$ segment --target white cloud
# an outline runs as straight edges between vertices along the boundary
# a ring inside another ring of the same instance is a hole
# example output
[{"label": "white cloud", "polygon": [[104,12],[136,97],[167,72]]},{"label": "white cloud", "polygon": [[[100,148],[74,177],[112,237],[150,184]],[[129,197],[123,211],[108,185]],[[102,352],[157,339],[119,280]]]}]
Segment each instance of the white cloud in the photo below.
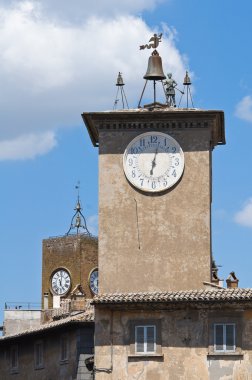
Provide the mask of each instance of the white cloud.
[{"label": "white cloud", "polygon": [[249,198],[241,210],[236,213],[234,217],[235,222],[243,226],[250,227],[252,227],[252,198]]},{"label": "white cloud", "polygon": [[[56,132],[58,128],[75,126],[82,124],[80,114],[84,111],[91,111],[112,109],[116,93],[115,81],[120,70],[126,83],[125,90],[130,107],[136,108],[144,83],[143,76],[146,71],[150,50],[139,51],[139,45],[147,43],[153,32],[140,17],[128,13],[155,5],[158,1],[150,0],[145,2],[141,0],[121,1],[110,0],[94,2],[85,2],[84,8],[82,1],[71,2],[74,9],[83,7],[88,16],[78,23],[64,21],[54,14],[61,6],[66,17],[70,6],[70,2],[65,0],[57,1],[20,1],[11,3],[0,0],[0,119],[0,140],[14,140],[21,135],[33,135],[50,131]],[[182,83],[186,67],[186,59],[176,48],[174,31],[163,25],[164,38],[158,49],[163,59],[164,73],[171,71],[177,82]],[[113,8],[117,5],[122,12],[115,16],[109,18],[109,12],[104,15],[100,11],[106,4]],[[148,85],[145,96],[152,96],[151,91],[152,86]]]},{"label": "white cloud", "polygon": [[[136,14],[145,10],[152,10],[160,3],[164,2],[164,0],[95,0],[97,1],[89,0],[75,0],[71,1],[67,0],[45,0],[41,1],[37,0],[22,1],[22,3],[31,3],[38,7],[41,2],[46,13],[51,15],[56,20],[72,22],[76,23],[85,21],[85,18],[95,14],[100,17],[105,18],[110,18],[124,14]],[[0,4],[7,6],[15,6],[19,4],[21,0],[0,0]]]},{"label": "white cloud", "polygon": [[42,155],[48,152],[57,145],[55,138],[54,133],[49,131],[49,132],[37,134],[21,135],[14,139],[10,140],[4,140],[0,141],[0,161],[5,160],[10,160],[31,159],[37,156]]},{"label": "white cloud", "polygon": [[252,122],[252,97],[248,95],[249,96],[246,96],[237,104],[235,112],[235,115],[241,119],[251,122]]},{"label": "white cloud", "polygon": [[85,0],[84,4],[82,0],[75,0],[71,2],[68,0],[43,0],[43,4],[47,10],[54,14],[56,17],[71,19],[75,21],[83,21],[84,18],[95,13],[95,14],[103,17],[107,17],[111,18],[117,15],[137,13],[145,10],[149,10],[153,9],[156,5],[165,0],[95,0],[97,1],[89,0]]}]

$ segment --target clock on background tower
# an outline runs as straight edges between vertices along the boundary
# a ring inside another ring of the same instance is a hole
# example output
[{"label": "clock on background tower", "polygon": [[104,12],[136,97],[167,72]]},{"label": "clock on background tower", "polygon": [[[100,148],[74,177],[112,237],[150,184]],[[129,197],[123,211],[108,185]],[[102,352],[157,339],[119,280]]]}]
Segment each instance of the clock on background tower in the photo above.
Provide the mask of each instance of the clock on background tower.
[{"label": "clock on background tower", "polygon": [[89,286],[92,292],[96,295],[98,294],[98,268],[94,268],[91,272],[89,276],[89,281],[88,279]]},{"label": "clock on background tower", "polygon": [[52,291],[54,294],[62,296],[68,293],[68,292],[71,288],[71,278],[69,272],[64,268],[59,268],[52,274],[51,283],[51,287]]}]

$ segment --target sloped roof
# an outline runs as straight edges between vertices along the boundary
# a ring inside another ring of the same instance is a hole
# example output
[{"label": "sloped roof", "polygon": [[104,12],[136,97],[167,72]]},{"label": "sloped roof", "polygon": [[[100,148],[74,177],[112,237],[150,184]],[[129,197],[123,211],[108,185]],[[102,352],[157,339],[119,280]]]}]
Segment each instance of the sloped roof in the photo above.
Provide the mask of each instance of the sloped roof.
[{"label": "sloped roof", "polygon": [[35,334],[67,325],[84,322],[93,322],[94,320],[94,311],[93,307],[89,307],[89,309],[82,312],[78,312],[78,314],[72,315],[68,317],[63,318],[59,320],[42,324],[35,328],[28,329],[15,334],[9,335],[11,334],[4,336],[0,337],[0,344],[2,340],[3,341],[29,335]]},{"label": "sloped roof", "polygon": [[164,292],[155,292],[133,293],[112,293],[102,294],[94,297],[92,303],[96,305],[101,304],[116,304],[139,303],[149,303],[153,302],[158,303],[168,303],[172,304],[188,302],[191,303],[204,303],[227,302],[245,302],[252,301],[252,288],[245,289],[241,288],[237,288],[233,289],[225,289],[203,290],[190,290],[186,291]]}]

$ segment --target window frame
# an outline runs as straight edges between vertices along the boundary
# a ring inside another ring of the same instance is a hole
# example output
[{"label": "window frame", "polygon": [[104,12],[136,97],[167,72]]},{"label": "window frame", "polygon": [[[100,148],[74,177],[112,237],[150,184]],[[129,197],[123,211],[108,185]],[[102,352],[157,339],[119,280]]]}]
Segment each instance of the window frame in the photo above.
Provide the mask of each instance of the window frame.
[{"label": "window frame", "polygon": [[[219,311],[221,310],[213,310],[208,313],[208,353],[207,355],[210,359],[211,357],[226,356],[238,356],[242,358],[244,354],[242,348],[243,343],[242,342],[242,337],[244,329],[243,320],[243,311],[225,310]],[[235,350],[233,351],[229,350],[225,351],[215,350],[215,342],[216,344],[215,335],[215,325],[222,325],[235,324]]]},{"label": "window frame", "polygon": [[[156,340],[156,325],[154,324],[150,325],[144,324],[140,324],[142,325],[135,325],[135,353],[141,355],[151,354],[155,354],[156,352],[156,345],[157,347]],[[142,351],[138,351],[137,348],[138,343],[137,338],[137,329],[140,329],[138,328],[143,328],[144,330],[144,340],[143,344],[144,350]],[[149,328],[153,328],[154,333],[153,335],[154,345],[154,349],[153,351],[149,351],[147,350],[148,346],[147,335],[147,329]]]},{"label": "window frame", "polygon": [[[148,358],[149,361],[151,357],[163,357],[162,351],[161,338],[161,319],[145,319],[141,318],[143,319],[133,319],[128,321],[127,336],[125,336],[125,338],[129,345],[128,348],[128,359],[132,358],[132,360],[137,357],[140,358]],[[140,327],[141,326],[155,326],[155,352],[137,352],[136,349],[136,326]]]},{"label": "window frame", "polygon": [[[214,323],[214,352],[221,353],[231,353],[236,351],[236,324],[234,323]],[[223,349],[217,349],[216,338],[216,328],[217,326],[221,326],[223,327],[223,331],[222,342]],[[227,326],[233,326],[233,344],[232,349],[227,349],[227,335],[226,330]]]},{"label": "window frame", "polygon": [[[38,340],[34,342],[34,368],[37,369],[35,370],[44,368],[44,343],[42,340]],[[37,348],[39,348],[39,351],[37,351]],[[40,360],[37,360],[38,359]]]}]

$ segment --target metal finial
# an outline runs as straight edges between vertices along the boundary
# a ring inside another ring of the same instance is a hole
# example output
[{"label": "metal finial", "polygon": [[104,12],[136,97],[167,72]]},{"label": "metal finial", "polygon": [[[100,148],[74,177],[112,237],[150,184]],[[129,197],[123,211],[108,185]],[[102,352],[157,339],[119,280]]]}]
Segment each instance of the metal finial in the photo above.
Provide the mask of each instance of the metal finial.
[{"label": "metal finial", "polygon": [[120,71],[118,74],[116,86],[124,86],[123,77],[122,79],[122,74]]},{"label": "metal finial", "polygon": [[189,96],[190,98],[192,107],[194,108],[193,100],[192,97],[190,87],[192,83],[191,84],[191,80],[188,74],[188,72],[187,70],[184,79],[183,86],[184,84],[184,89],[183,93],[180,98],[179,107],[182,99],[182,97],[186,89],[186,101],[187,107],[188,109],[189,103]]},{"label": "metal finial", "polygon": [[121,71],[120,73],[119,71],[116,84],[117,88],[116,98],[115,99],[113,109],[114,110],[116,109],[120,99],[119,98],[118,96],[119,92],[119,88],[120,90],[121,100],[123,109],[125,109],[125,102],[127,107],[129,110],[129,108],[125,92],[123,86],[125,85],[123,79]]},{"label": "metal finial", "polygon": [[76,230],[76,234],[78,235],[80,233],[85,234],[90,236],[91,235],[87,227],[86,220],[84,216],[81,211],[82,210],[79,193],[80,186],[80,182],[78,181],[77,185],[75,187],[77,190],[77,200],[75,208],[74,207],[75,213],[72,218],[71,221],[70,227],[66,235],[69,235],[72,230]]},{"label": "metal finial", "polygon": [[188,85],[186,86],[191,85],[191,81],[189,75],[188,76],[188,71],[186,71],[186,76],[185,74],[183,85]]}]

